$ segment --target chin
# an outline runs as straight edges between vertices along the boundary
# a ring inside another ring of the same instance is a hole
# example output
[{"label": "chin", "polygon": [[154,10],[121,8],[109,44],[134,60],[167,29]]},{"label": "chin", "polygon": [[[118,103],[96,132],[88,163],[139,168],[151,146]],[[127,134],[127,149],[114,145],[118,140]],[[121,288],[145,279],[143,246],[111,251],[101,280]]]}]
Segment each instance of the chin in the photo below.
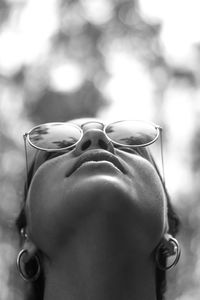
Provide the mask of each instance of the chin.
[{"label": "chin", "polygon": [[99,172],[83,176],[80,175],[77,180],[72,183],[67,191],[67,197],[73,198],[75,202],[76,201],[80,201],[84,199],[90,199],[90,201],[94,202],[98,205],[101,205],[101,201],[106,201],[108,204],[114,201],[114,205],[116,205],[118,201],[123,203],[127,199],[132,198],[134,191],[130,192],[131,188],[131,184],[124,175],[117,171],[113,172],[103,174],[99,173]]}]

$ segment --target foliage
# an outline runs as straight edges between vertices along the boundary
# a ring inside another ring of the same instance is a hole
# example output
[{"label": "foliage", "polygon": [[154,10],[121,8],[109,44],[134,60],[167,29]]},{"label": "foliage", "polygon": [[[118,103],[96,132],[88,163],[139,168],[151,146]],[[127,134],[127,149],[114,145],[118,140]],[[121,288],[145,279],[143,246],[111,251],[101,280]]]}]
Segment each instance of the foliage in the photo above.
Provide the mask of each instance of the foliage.
[{"label": "foliage", "polygon": [[[0,258],[0,279],[4,288],[0,291],[2,300],[23,299],[20,288],[20,282],[16,279],[15,262],[16,250],[19,246],[14,224],[22,200],[24,175],[24,159],[22,134],[36,124],[53,121],[63,121],[84,116],[96,116],[103,107],[109,109],[111,100],[105,90],[106,85],[112,76],[110,65],[110,57],[116,51],[124,51],[131,54],[144,66],[154,85],[153,104],[156,119],[160,121],[168,134],[165,139],[166,145],[166,156],[170,156],[172,148],[174,157],[181,157],[183,165],[181,171],[186,170],[190,175],[190,181],[177,190],[175,204],[182,220],[182,230],[180,235],[183,251],[180,270],[170,273],[169,278],[171,287],[168,293],[168,299],[198,299],[198,283],[194,276],[199,275],[199,264],[200,258],[198,252],[200,246],[198,241],[199,213],[199,168],[200,164],[199,153],[199,143],[200,127],[196,125],[196,132],[192,126],[184,145],[184,137],[181,141],[175,135],[176,126],[180,137],[189,123],[188,118],[190,109],[186,109],[187,115],[183,115],[183,123],[185,127],[181,128],[173,119],[175,104],[167,100],[167,95],[173,86],[183,91],[193,93],[199,90],[199,48],[196,47],[196,63],[198,67],[190,68],[186,65],[177,65],[168,59],[160,42],[160,33],[162,26],[160,22],[146,19],[141,12],[139,2],[130,0],[80,1],[60,0],[60,2],[51,1],[56,19],[55,26],[46,36],[44,30],[48,17],[43,13],[42,22],[38,28],[40,3],[28,39],[19,49],[20,40],[17,39],[12,49],[8,48],[12,64],[7,61],[0,61],[0,89],[1,93],[0,104],[0,180],[1,184],[0,189],[1,202],[0,207],[0,235],[1,239]],[[33,5],[33,1],[6,1],[0,0],[0,21],[1,30],[0,41],[5,32],[9,31],[20,35],[20,23]],[[199,107],[198,102],[191,97],[188,101],[187,107]],[[177,111],[181,114],[185,101],[176,101]],[[32,52],[31,47],[24,50],[22,57],[17,57],[27,43],[33,43]],[[171,115],[166,116],[166,107],[172,107]],[[178,145],[171,142],[177,139],[182,142]],[[41,35],[42,41],[36,37]],[[182,296],[187,292],[187,297]]]}]

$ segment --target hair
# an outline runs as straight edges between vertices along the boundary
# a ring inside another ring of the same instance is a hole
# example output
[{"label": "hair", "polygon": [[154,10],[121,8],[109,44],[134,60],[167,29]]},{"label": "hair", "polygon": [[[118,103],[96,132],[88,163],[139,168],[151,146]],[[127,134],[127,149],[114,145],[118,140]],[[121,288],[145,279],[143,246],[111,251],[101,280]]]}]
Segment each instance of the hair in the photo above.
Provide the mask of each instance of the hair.
[{"label": "hair", "polygon": [[[144,157],[151,162],[160,178],[166,198],[167,204],[167,215],[168,219],[169,227],[168,233],[175,237],[178,233],[180,224],[179,219],[172,205],[171,200],[161,175],[155,162],[153,158],[148,149],[144,148],[139,148],[138,153]],[[52,157],[52,154],[47,152],[41,151],[38,150],[28,172],[27,181],[25,184],[24,194],[24,198],[21,210],[16,222],[16,224],[19,234],[21,233],[21,229],[26,227],[26,221],[25,206],[27,194],[30,185],[35,172],[38,166],[37,164],[38,156],[42,156],[43,163],[44,162]],[[27,296],[26,300],[43,300],[44,289],[45,285],[45,277],[43,271],[41,271],[39,278],[34,282],[29,283]],[[167,285],[166,282],[166,271],[160,269],[156,266],[155,270],[156,288],[156,292],[157,300],[164,300],[164,297]],[[166,256],[161,253],[160,260],[163,266],[166,265]],[[27,272],[33,268],[32,262],[26,264],[26,268]],[[42,258],[43,254],[39,249],[37,254],[40,260],[42,264]]]}]

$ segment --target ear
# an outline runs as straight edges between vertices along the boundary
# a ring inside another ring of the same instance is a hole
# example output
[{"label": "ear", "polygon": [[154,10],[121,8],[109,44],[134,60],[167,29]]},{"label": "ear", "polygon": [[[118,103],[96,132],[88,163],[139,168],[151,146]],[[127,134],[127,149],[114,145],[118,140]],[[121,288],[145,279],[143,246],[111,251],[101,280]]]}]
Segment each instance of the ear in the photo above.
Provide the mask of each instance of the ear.
[{"label": "ear", "polygon": [[165,233],[162,238],[161,241],[161,243],[164,249],[168,252],[168,256],[174,255],[176,251],[176,248],[178,243],[176,239],[172,237],[172,235],[168,233]]},{"label": "ear", "polygon": [[24,227],[21,231],[21,233],[23,240],[23,247],[21,247],[25,250],[26,250],[27,255],[25,256],[24,261],[25,259],[24,263],[28,262],[30,259],[34,257],[37,251],[37,248],[33,241],[30,239],[25,228]]},{"label": "ear", "polygon": [[27,249],[27,261],[28,261],[36,254],[37,250],[37,248],[34,243],[30,240],[26,240],[24,243],[23,249],[24,248],[26,251]]},{"label": "ear", "polygon": [[41,269],[40,261],[38,255],[36,254],[37,250],[36,246],[31,240],[28,236],[24,229],[21,232],[24,241],[23,244],[23,248],[19,253],[17,257],[17,264],[18,270],[22,278],[26,281],[34,281],[38,279],[40,275]]},{"label": "ear", "polygon": [[156,262],[158,268],[164,271],[165,271],[175,266],[178,262],[180,257],[181,251],[181,249],[178,242],[175,238],[173,238],[171,234],[165,233],[167,234],[164,234],[162,239],[156,250],[155,254],[155,258]]}]

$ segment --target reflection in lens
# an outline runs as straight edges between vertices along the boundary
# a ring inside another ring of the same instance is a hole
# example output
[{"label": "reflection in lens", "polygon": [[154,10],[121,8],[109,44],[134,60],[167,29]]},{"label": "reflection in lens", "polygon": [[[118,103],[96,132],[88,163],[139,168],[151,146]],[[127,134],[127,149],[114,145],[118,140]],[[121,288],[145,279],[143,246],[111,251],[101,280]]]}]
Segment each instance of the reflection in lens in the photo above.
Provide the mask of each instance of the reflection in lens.
[{"label": "reflection in lens", "polygon": [[63,149],[74,145],[77,141],[78,140],[72,137],[69,137],[68,140],[65,140],[52,142],[55,146],[56,144],[56,149]]},{"label": "reflection in lens", "polygon": [[72,146],[79,141],[79,140],[81,136],[81,129],[75,125],[74,124],[60,123],[46,123],[48,124],[43,124],[36,127],[29,133],[29,140],[30,142],[33,146],[42,150],[55,150],[67,148]]},{"label": "reflection in lens", "polygon": [[138,146],[143,146],[149,144],[150,144],[156,139],[158,135],[158,131],[154,124],[149,123],[141,121],[120,121],[111,124],[107,126],[105,131],[109,138],[115,142],[115,143],[123,145]]}]

